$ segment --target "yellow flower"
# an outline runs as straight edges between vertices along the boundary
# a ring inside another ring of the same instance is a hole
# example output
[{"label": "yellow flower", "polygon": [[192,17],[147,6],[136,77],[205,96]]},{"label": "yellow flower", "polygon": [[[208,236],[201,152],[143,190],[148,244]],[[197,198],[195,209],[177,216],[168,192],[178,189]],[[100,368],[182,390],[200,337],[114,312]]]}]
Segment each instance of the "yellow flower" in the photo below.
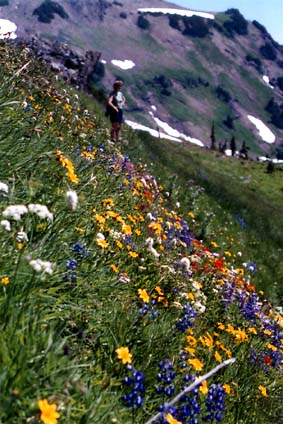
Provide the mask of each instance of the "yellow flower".
[{"label": "yellow flower", "polygon": [[272,334],[271,330],[264,330],[264,334],[267,335],[271,335]]},{"label": "yellow flower", "polygon": [[112,198],[107,198],[103,200],[102,199],[102,203],[103,207],[110,206],[108,207],[112,207],[114,206],[114,202],[113,202]]},{"label": "yellow flower", "polygon": [[5,285],[9,284],[9,277],[5,276],[1,278],[1,282],[4,286]]},{"label": "yellow flower", "polygon": [[166,419],[167,423],[172,424],[182,424],[181,422],[177,420],[169,413],[166,415]]},{"label": "yellow flower", "polygon": [[227,251],[226,251],[223,253],[227,256],[231,257],[232,256],[231,252]]},{"label": "yellow flower", "polygon": [[109,244],[106,240],[102,239],[96,239],[96,241],[97,245],[103,248],[107,248],[109,245]]},{"label": "yellow flower", "polygon": [[113,272],[118,273],[119,271],[118,267],[114,264],[111,264],[110,268],[111,268]]},{"label": "yellow flower", "polygon": [[268,397],[267,391],[266,387],[265,387],[261,385],[260,386],[259,384],[258,389],[261,393],[263,395],[261,396]]},{"label": "yellow flower", "polygon": [[192,294],[191,292],[187,294],[188,298],[189,299],[193,301],[195,300],[195,295],[194,297],[193,292]]},{"label": "yellow flower", "polygon": [[252,327],[250,327],[249,326],[248,331],[253,334],[257,334],[257,332],[256,328]]},{"label": "yellow flower", "polygon": [[231,393],[231,389],[230,385],[225,383],[224,385],[223,383],[223,389],[225,390],[226,394],[230,395],[229,394]]},{"label": "yellow flower", "polygon": [[240,275],[244,275],[244,269],[242,268],[238,268],[237,270],[236,268],[236,273]]},{"label": "yellow flower", "polygon": [[183,349],[187,352],[192,356],[195,356],[195,349],[187,346]]},{"label": "yellow flower", "polygon": [[213,240],[210,244],[213,246],[211,247],[218,247],[218,244],[215,242]]},{"label": "yellow flower", "polygon": [[116,240],[115,242],[117,246],[117,247],[121,249],[123,245],[119,240]]},{"label": "yellow flower", "polygon": [[160,286],[156,286],[155,289],[160,296],[163,296],[164,294]]},{"label": "yellow flower", "polygon": [[118,359],[120,359],[121,360],[123,364],[131,364],[132,360],[132,355],[129,351],[128,347],[121,347],[119,348],[118,348],[114,351],[117,353]]},{"label": "yellow flower", "polygon": [[17,243],[17,247],[20,252],[23,248],[23,243]]},{"label": "yellow flower", "polygon": [[208,335],[204,336],[201,336],[199,339],[202,344],[204,347],[208,347],[211,350],[213,347],[213,343],[214,345],[213,339],[209,332],[205,333]]},{"label": "yellow flower", "polygon": [[129,253],[129,257],[130,255],[133,259],[134,258],[138,257],[138,253],[131,251]]},{"label": "yellow flower", "polygon": [[215,352],[214,356],[217,362],[222,363],[222,359],[221,355],[217,352],[219,351],[215,351]]},{"label": "yellow flower", "polygon": [[207,382],[208,381],[204,380],[199,388],[199,391],[204,395],[206,395],[208,392],[208,387]]},{"label": "yellow flower", "polygon": [[141,231],[138,229],[135,230],[136,235],[139,235],[137,236],[141,235]]},{"label": "yellow flower", "polygon": [[50,404],[49,405],[48,400],[44,399],[42,400],[38,400],[38,406],[41,412],[41,416],[40,417],[41,421],[45,424],[55,424],[57,423],[57,419],[58,417],[59,419],[60,415],[56,410],[56,404]]},{"label": "yellow flower", "polygon": [[132,233],[132,231],[131,226],[124,224],[122,226],[122,232],[126,235],[131,235]]},{"label": "yellow flower", "polygon": [[149,303],[150,298],[146,290],[144,289],[138,289],[138,293],[140,298],[142,299],[144,303]]},{"label": "yellow flower", "polygon": [[195,218],[195,216],[193,212],[189,212],[188,215],[190,217],[193,219]]},{"label": "yellow flower", "polygon": [[267,346],[267,348],[273,351],[276,351],[277,349],[278,348],[270,343],[269,343],[265,345]]},{"label": "yellow flower", "polygon": [[79,227],[75,227],[75,230],[80,233],[82,234],[86,231],[85,230]]},{"label": "yellow flower", "polygon": [[203,364],[199,359],[195,358],[196,359],[189,359],[188,362],[196,371],[200,371],[202,370],[204,365]]},{"label": "yellow flower", "polygon": [[198,343],[197,342],[196,338],[190,335],[188,336],[187,336],[186,340],[189,345],[194,346]]}]

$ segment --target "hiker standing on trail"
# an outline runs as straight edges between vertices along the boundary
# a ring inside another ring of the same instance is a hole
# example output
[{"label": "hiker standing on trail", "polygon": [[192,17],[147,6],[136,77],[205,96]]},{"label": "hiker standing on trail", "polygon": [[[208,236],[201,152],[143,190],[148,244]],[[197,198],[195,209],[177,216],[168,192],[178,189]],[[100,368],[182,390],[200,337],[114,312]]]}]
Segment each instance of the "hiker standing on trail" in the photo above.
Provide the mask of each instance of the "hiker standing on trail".
[{"label": "hiker standing on trail", "polygon": [[111,133],[111,141],[117,143],[115,142],[119,142],[119,136],[121,128],[123,121],[123,108],[125,104],[125,98],[121,90],[123,83],[121,80],[116,80],[113,85],[113,90],[110,94],[108,100],[108,105],[110,120],[112,124]]}]

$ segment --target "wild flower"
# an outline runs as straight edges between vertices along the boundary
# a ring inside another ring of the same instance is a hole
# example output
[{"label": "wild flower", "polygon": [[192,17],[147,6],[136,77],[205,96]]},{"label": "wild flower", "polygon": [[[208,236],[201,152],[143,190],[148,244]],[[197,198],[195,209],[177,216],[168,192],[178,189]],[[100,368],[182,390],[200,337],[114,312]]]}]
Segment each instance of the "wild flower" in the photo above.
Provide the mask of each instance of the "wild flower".
[{"label": "wild flower", "polygon": [[60,416],[60,414],[56,411],[57,407],[57,405],[53,403],[54,404],[50,404],[49,405],[48,400],[44,399],[42,400],[38,400],[38,408],[40,409],[41,413],[40,417],[41,421],[45,424],[57,424],[57,420]]},{"label": "wild flower", "polygon": [[136,370],[133,366],[127,364],[126,368],[127,372],[127,376],[123,380],[123,384],[127,389],[127,393],[122,396],[122,400],[125,405],[129,407],[141,408],[144,402],[144,397],[142,396],[145,392],[144,379],[144,374],[140,371]]},{"label": "wild flower", "polygon": [[4,230],[8,232],[11,231],[11,226],[10,221],[6,220],[2,220],[0,223],[0,224],[4,229]]},{"label": "wild flower", "polygon": [[166,416],[166,422],[169,424],[182,424],[181,422],[175,419],[171,413],[167,413]]},{"label": "wild flower", "polygon": [[160,370],[157,376],[158,385],[156,388],[156,392],[160,394],[164,394],[167,398],[173,397],[172,396],[175,392],[175,387],[173,383],[174,380],[176,376],[174,372],[174,370],[173,365],[169,359],[165,359],[165,360],[159,362],[158,366]]},{"label": "wild flower", "polygon": [[9,205],[3,212],[2,214],[4,218],[10,218],[16,220],[14,221],[19,221],[22,219],[22,215],[26,214],[28,211],[27,207],[24,205]]},{"label": "wild flower", "polygon": [[1,284],[4,285],[8,285],[10,281],[9,282],[9,277],[5,276],[4,275],[1,279]]},{"label": "wild flower", "polygon": [[150,298],[146,290],[144,289],[138,289],[138,293],[140,298],[142,299],[144,303],[149,303]]},{"label": "wild flower", "polygon": [[182,318],[181,318],[177,321],[176,326],[181,332],[185,332],[188,328],[192,327],[194,322],[195,316],[196,315],[194,310],[191,306],[190,303],[188,303],[183,307],[182,312]]},{"label": "wild flower", "polygon": [[53,214],[48,210],[47,206],[39,204],[29,204],[28,207],[28,211],[32,213],[34,213],[42,219],[48,219],[51,223],[53,220]]},{"label": "wild flower", "polygon": [[204,421],[207,422],[211,421],[212,423],[215,419],[217,421],[221,421],[223,416],[223,411],[225,411],[224,401],[225,399],[226,393],[222,386],[220,384],[214,385],[216,384],[212,384],[209,389],[207,396],[206,403],[206,408],[208,412],[208,414],[204,417]]},{"label": "wild flower", "polygon": [[124,364],[131,364],[132,360],[132,355],[129,351],[128,347],[119,347],[121,348],[117,348],[115,351],[118,357],[122,362]]},{"label": "wild flower", "polygon": [[0,191],[2,194],[3,192],[5,196],[7,193],[8,195],[9,189],[8,185],[2,182],[0,182]]},{"label": "wild flower", "polygon": [[27,235],[26,232],[22,231],[19,231],[16,235],[16,239],[18,242],[22,242],[24,241],[28,242],[29,240]]},{"label": "wild flower", "polygon": [[123,282],[124,283],[129,283],[131,280],[129,276],[125,273],[120,273],[119,276],[119,281]]},{"label": "wild flower", "polygon": [[259,384],[258,389],[262,395],[264,397],[268,397],[267,390],[265,386],[260,385]]},{"label": "wild flower", "polygon": [[73,211],[76,210],[78,203],[78,196],[76,192],[72,190],[68,190],[66,194],[66,197],[68,208]]},{"label": "wild flower", "polygon": [[192,367],[194,370],[198,371],[202,371],[202,370],[204,366],[204,364],[197,358],[192,358],[194,359],[189,359],[188,362]]},{"label": "wild flower", "polygon": [[51,275],[53,273],[53,269],[54,265],[53,263],[47,261],[43,261],[40,259],[36,259],[34,260],[30,260],[29,263],[30,265],[35,271],[39,272],[43,271],[41,272],[47,273]]}]

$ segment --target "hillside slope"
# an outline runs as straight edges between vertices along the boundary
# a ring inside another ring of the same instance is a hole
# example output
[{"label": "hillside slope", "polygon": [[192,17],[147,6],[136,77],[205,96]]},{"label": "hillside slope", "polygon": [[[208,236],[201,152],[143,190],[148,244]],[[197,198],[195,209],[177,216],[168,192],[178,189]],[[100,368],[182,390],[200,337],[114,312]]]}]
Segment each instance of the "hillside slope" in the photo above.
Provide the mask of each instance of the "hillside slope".
[{"label": "hillside slope", "polygon": [[[253,285],[253,268],[240,256],[225,252],[225,256],[214,250],[217,241],[209,247],[195,237],[193,229],[196,225],[194,214],[190,211],[183,215],[170,202],[170,198],[156,178],[148,172],[145,164],[135,167],[128,156],[108,143],[109,133],[98,107],[95,114],[86,109],[89,100],[49,74],[45,68],[31,57],[26,49],[15,50],[2,42],[0,48],[1,77],[0,104],[1,153],[0,182],[1,217],[0,236],[1,255],[0,264],[0,334],[3,341],[0,346],[0,380],[1,388],[0,419],[2,423],[103,424],[115,423],[132,424],[205,422],[277,424],[283,416],[282,403],[283,318],[281,309],[276,309]],[[192,382],[196,382],[195,388],[180,399],[174,399]],[[201,376],[205,379],[200,386],[196,379]],[[178,197],[173,187],[171,196]]]},{"label": "hillside slope", "polygon": [[[66,43],[76,51],[96,50],[102,53],[100,66],[93,78],[94,89],[110,91],[114,77],[124,78],[127,98],[127,119],[155,129],[168,123],[172,129],[198,140],[204,145],[210,145],[211,126],[215,124],[217,145],[226,141],[228,146],[232,135],[236,136],[238,150],[245,140],[253,156],[281,154],[282,146],[283,112],[282,70],[283,56],[282,46],[278,46],[259,22],[249,22],[235,9],[214,15],[215,20],[194,16],[190,18],[171,14],[139,12],[140,8],[157,8],[172,7],[177,10],[184,10],[162,0],[84,1],[63,0],[60,4],[62,10],[50,15],[45,15],[50,3],[33,1],[19,4],[14,0],[9,0],[9,5],[1,7],[2,16],[14,20],[18,26],[18,35],[30,38],[36,35],[41,38]],[[121,69],[128,64],[131,69]]]}]

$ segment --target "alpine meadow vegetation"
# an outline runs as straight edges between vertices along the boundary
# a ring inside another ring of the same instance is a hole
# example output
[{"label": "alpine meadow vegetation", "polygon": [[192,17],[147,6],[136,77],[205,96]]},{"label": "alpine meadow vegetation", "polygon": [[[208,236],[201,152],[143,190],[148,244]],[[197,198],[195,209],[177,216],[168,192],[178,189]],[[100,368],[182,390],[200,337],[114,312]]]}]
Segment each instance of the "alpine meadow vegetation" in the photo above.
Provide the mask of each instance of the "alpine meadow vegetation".
[{"label": "alpine meadow vegetation", "polygon": [[283,388],[282,371],[283,349],[283,309],[274,305],[253,283],[256,265],[238,254],[232,243],[225,253],[219,250],[217,240],[206,245],[194,232],[202,226],[192,209],[180,212],[177,203],[172,208],[172,198],[179,197],[176,191],[167,192],[162,181],[151,174],[145,164],[133,162],[123,148],[108,143],[109,131],[101,110],[87,107],[89,100],[48,72],[44,65],[30,55],[28,49],[0,42],[1,75],[0,80],[0,141],[1,157],[0,180],[0,244],[1,248],[0,287],[0,422],[4,424],[37,423],[52,424],[102,424],[199,423],[252,424],[281,423],[283,418]]}]

